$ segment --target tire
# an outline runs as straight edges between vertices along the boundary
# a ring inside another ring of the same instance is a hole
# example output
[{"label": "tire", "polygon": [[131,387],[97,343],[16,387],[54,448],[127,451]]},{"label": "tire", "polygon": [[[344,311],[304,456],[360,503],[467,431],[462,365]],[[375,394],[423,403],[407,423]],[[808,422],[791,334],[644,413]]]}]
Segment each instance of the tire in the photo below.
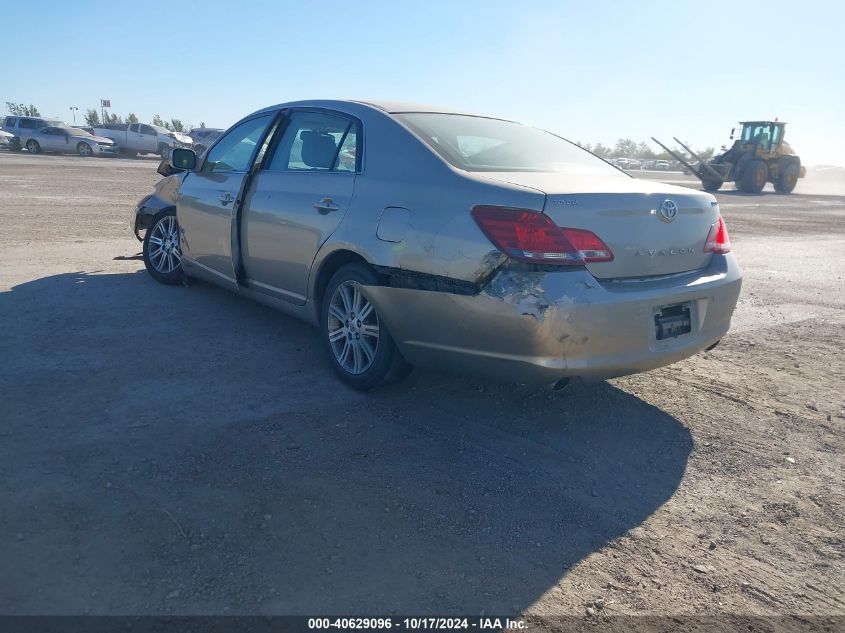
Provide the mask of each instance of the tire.
[{"label": "tire", "polygon": [[80,156],[87,157],[93,156],[93,150],[89,144],[85,142],[80,142],[77,146],[77,151]]},{"label": "tire", "polygon": [[143,242],[143,261],[148,272],[155,280],[161,283],[171,285],[180,283],[182,278],[181,257],[181,250],[179,242],[179,231],[175,211],[171,209],[163,211],[156,215],[151,226],[147,229]]},{"label": "tire", "polygon": [[37,154],[41,153],[41,149],[39,144],[35,139],[30,139],[26,142],[25,146],[28,152],[32,154]]},{"label": "tire", "polygon": [[172,148],[163,144],[159,146],[159,154],[162,159],[165,160],[169,159],[171,154]]},{"label": "tire", "polygon": [[800,166],[794,163],[790,163],[782,171],[778,179],[774,184],[776,192],[783,194],[790,194],[794,189],[798,180],[800,172]]},{"label": "tire", "polygon": [[320,332],[333,369],[344,383],[357,390],[367,390],[401,380],[412,370],[412,366],[405,361],[398,350],[384,323],[373,307],[356,287],[360,285],[380,285],[381,281],[378,275],[364,264],[352,263],[341,267],[331,278],[322,297],[320,320]]},{"label": "tire", "polygon": [[703,180],[702,182],[704,190],[710,192],[715,192],[719,190],[723,184],[723,181],[717,180]]},{"label": "tire", "polygon": [[763,189],[766,183],[768,175],[768,168],[765,162],[761,160],[751,160],[746,164],[741,181],[741,190],[747,193],[760,193]]}]

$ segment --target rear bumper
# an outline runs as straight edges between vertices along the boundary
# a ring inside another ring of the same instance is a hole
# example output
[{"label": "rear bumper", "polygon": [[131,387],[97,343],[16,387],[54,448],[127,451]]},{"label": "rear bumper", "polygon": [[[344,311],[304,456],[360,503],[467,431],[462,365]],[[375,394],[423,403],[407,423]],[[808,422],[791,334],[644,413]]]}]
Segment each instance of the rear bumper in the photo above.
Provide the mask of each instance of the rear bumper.
[{"label": "rear bumper", "polygon": [[[380,286],[367,286],[364,292],[374,304],[404,356],[414,364],[488,375],[516,382],[553,382],[565,377],[601,379],[645,371],[682,360],[716,343],[728,331],[741,286],[741,270],[731,254],[713,257],[706,269],[669,277],[642,281],[616,282],[598,281],[584,269],[558,272],[519,272],[502,269],[476,296]],[[689,304],[692,332],[673,338],[657,341],[655,315],[664,306],[681,303]]]}]

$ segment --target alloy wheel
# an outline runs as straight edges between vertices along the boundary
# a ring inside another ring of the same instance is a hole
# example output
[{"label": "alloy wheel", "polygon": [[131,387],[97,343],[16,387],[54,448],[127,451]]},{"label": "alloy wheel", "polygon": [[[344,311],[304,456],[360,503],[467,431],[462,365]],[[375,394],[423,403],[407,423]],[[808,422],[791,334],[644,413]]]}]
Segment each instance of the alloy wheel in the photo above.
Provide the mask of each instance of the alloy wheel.
[{"label": "alloy wheel", "polygon": [[378,349],[380,329],[378,316],[372,305],[362,294],[358,282],[350,280],[342,283],[335,290],[332,296],[328,312],[328,331],[329,341],[335,358],[344,371],[356,375],[362,374],[368,370],[373,363]]},{"label": "alloy wheel", "polygon": [[156,271],[162,274],[169,274],[181,265],[181,250],[179,242],[178,224],[175,217],[171,215],[163,217],[151,230],[149,253],[149,260]]}]

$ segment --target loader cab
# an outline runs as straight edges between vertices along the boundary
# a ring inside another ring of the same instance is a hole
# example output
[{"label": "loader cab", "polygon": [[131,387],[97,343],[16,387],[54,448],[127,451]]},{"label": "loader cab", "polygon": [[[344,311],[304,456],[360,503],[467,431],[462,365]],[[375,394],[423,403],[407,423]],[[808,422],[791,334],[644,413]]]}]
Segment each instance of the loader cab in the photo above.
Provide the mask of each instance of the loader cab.
[{"label": "loader cab", "polygon": [[761,157],[768,157],[774,154],[778,154],[782,143],[785,123],[765,121],[757,121],[753,122],[741,122],[742,128],[739,141],[741,145],[748,147],[742,148],[750,150],[753,146],[757,147],[757,155]]}]

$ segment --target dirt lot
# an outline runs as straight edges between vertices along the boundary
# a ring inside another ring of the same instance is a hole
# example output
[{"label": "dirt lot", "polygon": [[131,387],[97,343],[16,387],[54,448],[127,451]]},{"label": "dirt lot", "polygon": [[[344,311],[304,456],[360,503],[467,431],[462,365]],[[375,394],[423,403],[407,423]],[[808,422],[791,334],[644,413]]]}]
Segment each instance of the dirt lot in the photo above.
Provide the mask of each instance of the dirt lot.
[{"label": "dirt lot", "polygon": [[526,613],[551,624],[565,614],[587,623],[620,614],[791,616],[779,622],[803,623],[815,616],[845,616],[845,282],[845,197],[718,194],[746,279],[732,331],[715,350],[659,371],[554,393],[418,370],[401,386],[363,396],[338,385],[310,327],[206,284],[164,288],[145,275],[128,222],[133,205],[157,180],[154,161],[0,154],[0,440],[0,614],[371,614]]}]

